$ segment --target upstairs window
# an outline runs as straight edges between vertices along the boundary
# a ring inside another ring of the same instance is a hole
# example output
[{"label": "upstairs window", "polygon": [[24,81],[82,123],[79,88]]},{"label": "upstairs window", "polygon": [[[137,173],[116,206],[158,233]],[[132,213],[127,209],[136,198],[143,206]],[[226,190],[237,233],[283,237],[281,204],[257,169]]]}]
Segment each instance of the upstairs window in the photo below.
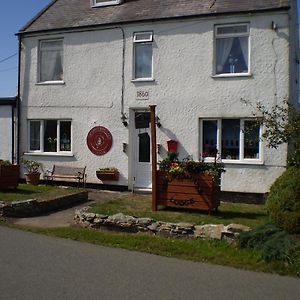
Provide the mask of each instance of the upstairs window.
[{"label": "upstairs window", "polygon": [[220,25],[215,27],[215,74],[220,74],[249,73],[249,24],[237,24],[235,25]]},{"label": "upstairs window", "polygon": [[94,7],[107,6],[111,5],[115,5],[119,4],[123,2],[123,0],[92,0],[92,6]]},{"label": "upstairs window", "polygon": [[133,75],[134,79],[149,79],[151,80],[153,76],[152,48],[153,38],[153,33],[151,32],[140,32],[134,34],[134,40],[133,38],[134,46],[134,73]]},{"label": "upstairs window", "polygon": [[39,82],[63,81],[63,40],[41,40],[39,46]]}]

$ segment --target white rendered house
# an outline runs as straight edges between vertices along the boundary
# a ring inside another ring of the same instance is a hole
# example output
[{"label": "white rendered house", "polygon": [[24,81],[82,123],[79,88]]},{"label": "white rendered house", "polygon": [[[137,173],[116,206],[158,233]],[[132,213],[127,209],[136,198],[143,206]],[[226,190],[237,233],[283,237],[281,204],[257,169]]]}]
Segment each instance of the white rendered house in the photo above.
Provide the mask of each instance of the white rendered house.
[{"label": "white rendered house", "polygon": [[211,160],[216,148],[227,170],[222,179],[222,190],[230,192],[266,193],[272,183],[284,170],[286,164],[288,145],[284,145],[276,150],[267,148],[263,141],[259,141],[263,128],[257,128],[250,134],[243,130],[253,124],[253,108],[242,103],[241,98],[255,105],[259,101],[268,107],[279,104],[286,98],[298,106],[297,84],[298,78],[297,56],[298,34],[297,28],[296,1],[280,0],[257,1],[235,0],[200,1],[194,0],[139,0],[135,1],[109,0],[58,0],[53,2],[19,31],[21,57],[20,62],[20,141],[19,154],[43,163],[46,170],[57,164],[75,166],[87,166],[87,182],[100,183],[95,173],[99,167],[117,167],[120,172],[119,182],[105,182],[131,188],[151,189],[151,150],[149,120],[149,105],[156,105],[156,113],[162,126],[157,128],[158,160],[163,159],[166,155],[168,140],[177,140],[180,159],[191,155],[195,161],[204,156],[207,161]]}]

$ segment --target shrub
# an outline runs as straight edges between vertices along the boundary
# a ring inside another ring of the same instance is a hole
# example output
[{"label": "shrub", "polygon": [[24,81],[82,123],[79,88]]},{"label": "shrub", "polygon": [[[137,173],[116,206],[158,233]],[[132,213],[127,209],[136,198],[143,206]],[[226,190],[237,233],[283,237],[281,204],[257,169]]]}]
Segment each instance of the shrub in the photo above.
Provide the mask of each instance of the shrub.
[{"label": "shrub", "polygon": [[3,165],[3,166],[7,166],[11,165],[11,162],[7,160],[4,160],[0,159],[0,166]]},{"label": "shrub", "polygon": [[272,184],[269,195],[267,199],[267,209],[271,219],[278,227],[283,229],[291,233],[295,233],[300,232],[300,168],[290,167]]},{"label": "shrub", "polygon": [[238,238],[238,243],[241,248],[254,248],[260,250],[262,253],[263,258],[267,261],[277,260],[286,262],[290,264],[290,265],[298,263],[297,261],[300,248],[299,243],[292,236],[276,227],[275,225],[271,224],[265,224],[251,231],[247,232],[241,233]]}]

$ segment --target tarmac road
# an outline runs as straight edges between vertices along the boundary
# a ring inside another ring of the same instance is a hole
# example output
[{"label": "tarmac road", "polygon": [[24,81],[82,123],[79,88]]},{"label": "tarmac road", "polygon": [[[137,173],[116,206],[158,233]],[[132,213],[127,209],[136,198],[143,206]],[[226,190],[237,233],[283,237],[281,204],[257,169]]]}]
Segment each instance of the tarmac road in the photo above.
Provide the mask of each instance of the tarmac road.
[{"label": "tarmac road", "polygon": [[252,272],[226,267],[199,263],[129,251],[87,244],[69,240],[56,238],[0,227],[0,300],[20,299],[24,300],[63,299],[110,299],[161,299],[165,300],[172,299],[258,299],[300,299],[300,280],[293,278],[275,275]]}]

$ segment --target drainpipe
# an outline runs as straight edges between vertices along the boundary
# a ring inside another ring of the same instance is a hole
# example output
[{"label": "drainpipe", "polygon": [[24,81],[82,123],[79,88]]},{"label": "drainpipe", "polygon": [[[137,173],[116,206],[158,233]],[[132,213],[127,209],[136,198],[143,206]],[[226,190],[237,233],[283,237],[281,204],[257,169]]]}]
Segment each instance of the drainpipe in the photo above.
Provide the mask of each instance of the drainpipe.
[{"label": "drainpipe", "polygon": [[12,129],[11,127],[12,133],[11,132],[12,136],[12,142],[11,157],[11,161],[14,165],[15,159],[14,151],[15,149],[15,115],[14,113],[15,107],[14,103],[11,107],[11,111],[12,125]]},{"label": "drainpipe", "polygon": [[122,82],[121,99],[121,117],[122,121],[125,115],[124,110],[124,100],[125,82],[125,52],[126,48],[125,33],[123,28],[119,26],[115,28],[117,28],[121,30],[122,34],[123,47],[122,48]]},{"label": "drainpipe", "polygon": [[21,47],[22,49],[21,42],[21,35],[18,35],[19,44],[18,53],[18,77],[17,96],[16,102],[17,114],[16,124],[17,123],[16,129],[17,128],[16,133],[16,137],[17,141],[16,146],[15,152],[16,150],[16,163],[19,164],[20,162],[20,114],[20,87],[21,73],[20,75],[21,67]]}]

